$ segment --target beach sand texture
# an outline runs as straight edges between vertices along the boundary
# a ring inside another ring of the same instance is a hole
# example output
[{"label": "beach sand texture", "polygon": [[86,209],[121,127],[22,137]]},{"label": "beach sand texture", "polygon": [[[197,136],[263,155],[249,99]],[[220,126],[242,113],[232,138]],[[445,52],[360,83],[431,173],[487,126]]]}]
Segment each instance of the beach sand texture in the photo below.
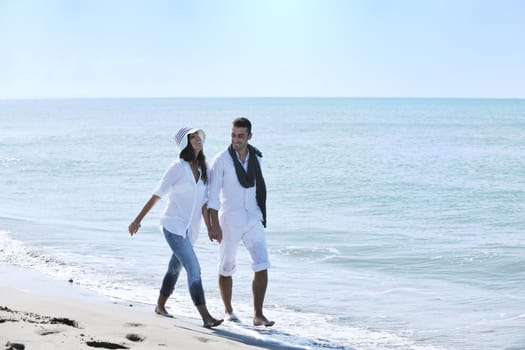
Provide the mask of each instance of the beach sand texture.
[{"label": "beach sand texture", "polygon": [[92,348],[111,349],[216,349],[254,349],[258,348],[277,349],[287,348],[219,328],[207,329],[188,319],[166,318],[150,313],[117,304],[92,303],[55,296],[41,295],[3,286],[0,289],[0,345],[8,349],[88,349]]}]

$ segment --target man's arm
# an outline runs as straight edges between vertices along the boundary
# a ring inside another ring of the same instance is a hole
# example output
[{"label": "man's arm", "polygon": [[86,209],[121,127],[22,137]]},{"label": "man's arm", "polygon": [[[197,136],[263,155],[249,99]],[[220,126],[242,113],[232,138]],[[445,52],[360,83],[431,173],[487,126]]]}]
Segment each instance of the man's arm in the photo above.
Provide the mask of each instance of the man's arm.
[{"label": "man's arm", "polygon": [[209,232],[209,238],[221,242],[222,238],[222,230],[220,226],[218,215],[218,211],[220,208],[220,194],[223,182],[223,164],[220,158],[221,157],[217,157],[214,162],[211,168],[209,181],[208,192],[208,212],[210,223],[211,228]]},{"label": "man's arm", "polygon": [[218,215],[218,211],[214,209],[209,209],[208,211],[211,224],[211,229],[209,235],[211,240],[215,239],[216,240],[220,243],[222,240],[222,229],[220,225]]}]

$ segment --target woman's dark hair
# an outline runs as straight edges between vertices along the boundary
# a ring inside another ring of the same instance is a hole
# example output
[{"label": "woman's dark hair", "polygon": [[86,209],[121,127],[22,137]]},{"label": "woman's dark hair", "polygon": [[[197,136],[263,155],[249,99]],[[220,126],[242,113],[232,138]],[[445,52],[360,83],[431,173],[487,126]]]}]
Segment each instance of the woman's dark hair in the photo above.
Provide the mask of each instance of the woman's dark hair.
[{"label": "woman's dark hair", "polygon": [[186,161],[191,162],[196,160],[198,165],[201,170],[201,177],[204,183],[206,184],[208,180],[206,163],[205,156],[202,149],[195,158],[195,153],[193,148],[190,142],[190,135],[188,135],[188,143],[186,147],[180,153],[180,158]]}]

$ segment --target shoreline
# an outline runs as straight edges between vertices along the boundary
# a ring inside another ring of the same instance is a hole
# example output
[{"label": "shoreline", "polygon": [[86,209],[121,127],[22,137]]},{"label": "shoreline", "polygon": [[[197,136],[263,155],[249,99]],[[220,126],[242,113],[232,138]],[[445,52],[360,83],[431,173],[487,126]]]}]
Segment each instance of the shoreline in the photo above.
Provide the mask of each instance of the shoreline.
[{"label": "shoreline", "polygon": [[[200,319],[188,317],[165,318],[157,315],[144,305],[130,304],[126,307],[124,302],[113,302],[109,299],[84,290],[66,281],[58,281],[34,271],[0,263],[0,271],[3,278],[0,282],[0,345],[5,345],[7,349],[22,349],[21,344],[26,349],[71,349],[75,348],[136,349],[207,349],[211,347],[219,350],[236,349],[240,350],[257,349],[283,350],[302,349],[240,333],[225,324],[211,329],[204,328]],[[259,328],[266,335],[269,329]]]}]

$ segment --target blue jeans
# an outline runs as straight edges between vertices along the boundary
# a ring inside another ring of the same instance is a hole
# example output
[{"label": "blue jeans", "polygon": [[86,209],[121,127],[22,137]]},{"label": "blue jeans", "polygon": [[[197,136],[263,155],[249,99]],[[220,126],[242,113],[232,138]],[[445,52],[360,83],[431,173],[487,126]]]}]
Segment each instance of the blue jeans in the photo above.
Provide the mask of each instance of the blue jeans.
[{"label": "blue jeans", "polygon": [[160,293],[163,297],[168,297],[172,294],[179,276],[182,266],[186,270],[189,291],[195,306],[205,305],[205,298],[202,285],[200,265],[192,245],[187,235],[183,237],[177,234],[172,233],[163,228],[164,235],[173,253],[168,266],[168,269],[164,277]]}]

